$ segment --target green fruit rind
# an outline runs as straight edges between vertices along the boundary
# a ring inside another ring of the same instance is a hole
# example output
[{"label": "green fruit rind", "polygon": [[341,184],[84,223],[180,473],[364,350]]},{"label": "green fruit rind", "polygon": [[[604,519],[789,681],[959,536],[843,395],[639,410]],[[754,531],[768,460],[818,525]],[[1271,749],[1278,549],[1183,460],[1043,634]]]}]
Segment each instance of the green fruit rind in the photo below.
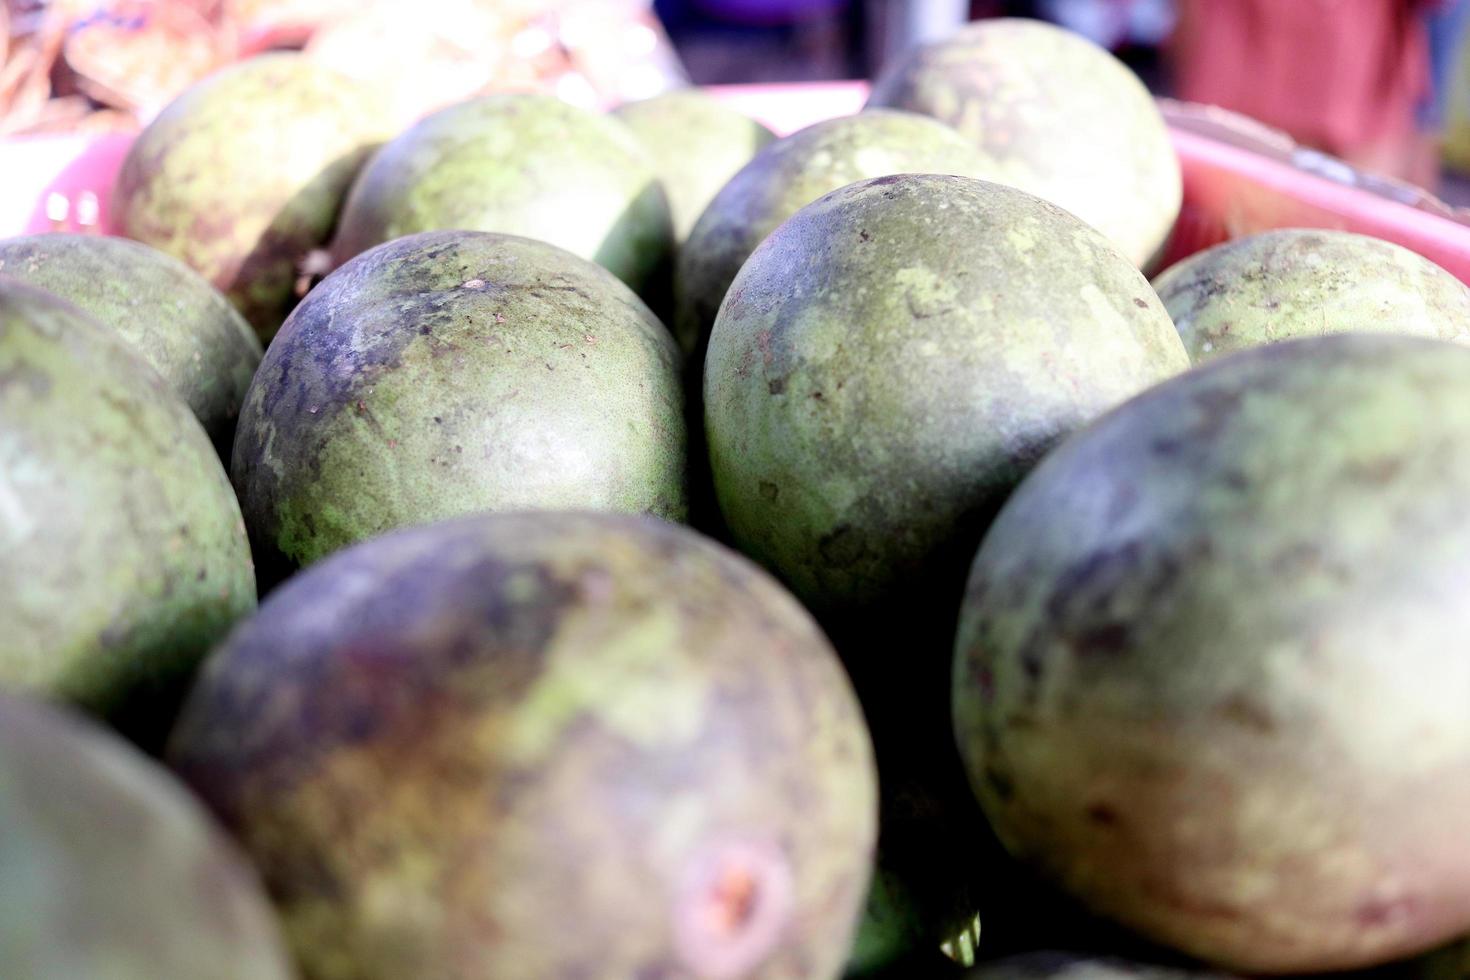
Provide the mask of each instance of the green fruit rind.
[{"label": "green fruit rind", "polygon": [[278,929],[255,874],[191,796],[154,763],[130,747],[56,711],[7,696],[0,696],[0,901],[0,974],[10,980],[287,980],[295,975],[286,956]]},{"label": "green fruit rind", "polygon": [[804,206],[834,190],[859,180],[907,172],[940,173],[971,177],[989,177],[987,162],[960,134],[940,122],[918,114],[891,110],[874,110],[815,124],[766,146],[732,177],[705,209],[676,258],[674,330],[683,348],[700,358],[723,298],[743,263],[769,234]]},{"label": "green fruit rind", "polygon": [[464,229],[510,234],[543,240],[607,268],[636,291],[643,290],[672,247],[673,234],[668,202],[651,160],[633,134],[618,120],[576,107],[547,94],[514,93],[487,96],[440,110],[381,147],[353,185],[332,250],[339,263],[390,239],[424,231]]},{"label": "green fruit rind", "polygon": [[535,513],[481,516],[396,532],[336,555],[286,584],[215,654],[192,696],[171,744],[171,763],[236,833],[263,872],[307,976],[318,978],[458,977],[533,980],[549,977],[835,977],[862,906],[876,830],[876,791],[871,748],[858,705],[835,655],[805,611],[754,565],[685,529],[647,518],[603,514]]},{"label": "green fruit rind", "polygon": [[45,234],[0,240],[0,274],[24,281],[60,296],[117,333],[184,399],[216,444],[228,447],[240,406],[263,352],[254,331],[222,294],[178,259],[139,243],[120,238],[70,234]]},{"label": "green fruit rind", "polygon": [[454,231],[412,235],[370,250],[331,274],[297,308],[267,352],[246,399],[237,433],[232,473],[261,563],[278,556],[305,565],[340,547],[396,527],[482,511],[534,509],[604,509],[683,519],[687,508],[685,433],[678,352],[667,331],[630,290],[604,269],[544,242],[493,233]]},{"label": "green fruit rind", "polygon": [[112,197],[112,222],[120,233],[180,258],[224,293],[267,342],[295,302],[295,287],[304,258],[328,239],[351,180],[371,148],[385,133],[366,95],[351,80],[294,52],[258,56],[219,71],[192,86],[161,112],[138,137],[124,161]]},{"label": "green fruit rind", "polygon": [[1161,252],[1180,210],[1183,189],[1180,165],[1158,106],[1142,82],[1116,57],[1081,36],[1036,20],[1003,18],[975,22],[944,40],[914,48],[884,70],[874,84],[868,104],[922,112],[954,126],[981,151],[991,171],[985,177],[1026,190],[1074,213],[1110,238],[1136,265],[1145,266]]},{"label": "green fruit rind", "polygon": [[1312,229],[1282,229],[1218,245],[1174,265],[1153,283],[1195,362],[1260,345],[1295,338],[1342,332],[1394,333],[1470,343],[1470,288],[1433,262],[1396,244],[1354,233]]},{"label": "green fruit rind", "polygon": [[675,242],[685,242],[699,216],[727,181],[760,149],[777,138],[768,128],[702,92],[692,89],[675,91],[620,106],[612,113],[632,131],[651,156],[667,194],[674,223]]},{"label": "green fruit rind", "polygon": [[954,703],[957,738],[975,789],[1000,839],[1098,910],[1162,943],[1246,973],[1295,973],[1357,968],[1413,954],[1470,930],[1470,858],[1460,825],[1444,815],[1470,812],[1470,662],[1463,640],[1470,632],[1470,514],[1470,349],[1439,341],[1375,335],[1338,335],[1275,344],[1212,361],[1125,404],[1050,454],[1006,504],[975,558],[957,640]]},{"label": "green fruit rind", "polygon": [[938,586],[958,598],[967,563],[988,520],[1013,486],[1056,441],[1126,398],[1188,366],[1178,335],[1142,275],[1099,234],[1059,208],[1009,187],[958,177],[908,174],[863,181],[838,190],[803,209],[766,239],[741,269],[720,312],[709,346],[704,395],[710,456],[720,507],[740,548],[777,572],[812,607],[822,611],[861,606],[906,588]]},{"label": "green fruit rind", "polygon": [[165,698],[237,619],[256,605],[253,566],[238,505],[209,439],[186,406],[120,337],[57,297],[22,283],[0,279],[0,624],[0,686],[75,703],[126,726],[123,716],[148,728],[168,719],[154,716],[153,697]]}]

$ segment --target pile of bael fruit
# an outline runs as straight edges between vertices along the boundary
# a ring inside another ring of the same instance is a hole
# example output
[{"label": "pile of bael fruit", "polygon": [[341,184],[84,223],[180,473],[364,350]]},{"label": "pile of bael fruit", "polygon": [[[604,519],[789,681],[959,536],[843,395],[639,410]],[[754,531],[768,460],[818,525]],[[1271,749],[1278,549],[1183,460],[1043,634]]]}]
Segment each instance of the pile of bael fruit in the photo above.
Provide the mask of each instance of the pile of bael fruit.
[{"label": "pile of bael fruit", "polygon": [[1286,230],[1226,244],[1146,280],[1180,209],[1180,171],[1158,111],[1141,84],[1105,51],[1037,22],[991,21],[909,54],[877,80],[868,110],[779,138],[697,93],[670,94],[602,116],[529,93],[482,97],[387,135],[352,85],[293,54],[261,56],[205,80],[162,113],[131,149],[113,198],[118,238],[44,236],[0,242],[0,973],[7,980],[462,978],[614,980],[1088,977],[1366,971],[1398,978],[1464,977],[1470,909],[1470,356],[1470,292],[1441,269],[1394,245],[1343,233]]}]

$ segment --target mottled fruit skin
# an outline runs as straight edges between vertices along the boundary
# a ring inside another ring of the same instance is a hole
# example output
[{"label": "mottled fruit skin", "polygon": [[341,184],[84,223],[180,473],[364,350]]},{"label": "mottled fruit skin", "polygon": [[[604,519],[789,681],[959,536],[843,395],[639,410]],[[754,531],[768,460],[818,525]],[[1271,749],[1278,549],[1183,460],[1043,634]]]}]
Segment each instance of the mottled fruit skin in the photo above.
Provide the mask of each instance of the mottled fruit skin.
[{"label": "mottled fruit skin", "polygon": [[634,294],[606,270],[543,242],[497,234],[455,231],[411,235],[369,251],[326,277],[293,313],[268,351],[247,396],[237,434],[232,474],[261,563],[306,564],[348,544],[399,526],[476,512],[527,509],[601,509],[681,519],[686,512],[685,437],[677,348],[664,328]]},{"label": "mottled fruit skin", "polygon": [[1122,400],[1188,366],[1178,335],[1142,275],[1101,236],[1059,208],[1010,187],[959,177],[909,174],[858,182],[808,205],[762,243],[736,277],[711,337],[703,392],[710,457],[720,507],[740,548],[780,574],[809,605],[822,612],[885,600],[900,590],[945,589],[957,602],[966,565],[990,517],[1019,478],[1059,439]]},{"label": "mottled fruit skin", "polygon": [[226,458],[241,403],[261,357],[261,344],[250,327],[219,291],[177,259],[139,243],[116,237],[55,233],[0,240],[0,274],[30,283],[68,300],[103,325],[114,329],[185,401]]},{"label": "mottled fruit skin", "polygon": [[1132,961],[1102,956],[1093,956],[1068,952],[1043,951],[1019,955],[984,964],[965,974],[965,980],[1186,980],[1227,979],[1223,974]]},{"label": "mottled fruit skin", "polygon": [[686,529],[624,514],[537,513],[481,516],[393,533],[337,555],[286,584],[211,660],[171,742],[171,762],[239,837],[266,878],[300,962],[309,978],[624,979],[634,977],[789,980],[836,977],[862,904],[875,832],[875,780],[870,745],[856,700],[830,647],[801,607],[753,565]]},{"label": "mottled fruit skin", "polygon": [[293,976],[274,918],[255,874],[203,810],[164,770],[129,746],[51,708],[0,695],[0,912],[0,974],[10,980],[287,980]]},{"label": "mottled fruit skin", "polygon": [[192,86],[161,112],[139,136],[122,165],[112,199],[112,224],[124,235],[178,257],[223,291],[267,342],[296,300],[295,286],[305,257],[327,241],[351,180],[373,144],[386,135],[369,99],[348,79],[294,52],[259,56],[218,71]]},{"label": "mottled fruit skin", "polygon": [[205,653],[256,600],[253,567],[238,504],[208,438],[187,407],[117,335],[51,294],[0,276],[0,625],[0,686],[77,704],[103,716],[143,742],[168,723],[179,688]]},{"label": "mottled fruit skin", "polygon": [[991,19],[970,24],[945,40],[914,48],[885,69],[875,81],[868,104],[926,113],[954,126],[979,148],[989,167],[986,177],[1024,189],[1071,211],[1106,235],[1138,266],[1150,264],[1162,249],[1181,208],[1182,191],[1180,166],[1161,113],[1145,86],[1121,61],[1083,37],[1034,19]]},{"label": "mottled fruit skin", "polygon": [[1000,839],[1096,908],[1158,941],[1242,972],[1293,973],[1355,968],[1406,956],[1470,931],[1470,858],[1461,824],[1445,815],[1470,812],[1470,655],[1464,646],[1470,627],[1470,351],[1452,343],[1400,337],[1340,335],[1271,345],[1206,364],[1131,401],[1052,453],[1007,502],[974,561],[957,642],[954,722],[973,785]]},{"label": "mottled fruit skin", "polygon": [[514,234],[546,241],[606,267],[636,291],[643,291],[672,248],[673,233],[668,202],[657,171],[635,136],[621,122],[541,94],[517,93],[485,96],[436,112],[388,143],[376,154],[353,185],[332,250],[339,264],[375,245],[407,234],[440,229],[466,229]]},{"label": "mottled fruit skin", "polygon": [[776,138],[774,134],[763,125],[696,89],[673,91],[618,107],[613,114],[629,127],[651,157],[667,194],[674,225],[675,241],[681,244],[687,239],[697,219],[726,182],[758,151]]},{"label": "mottled fruit skin", "polygon": [[705,346],[725,294],[745,260],[766,237],[801,208],[825,194],[856,181],[899,173],[917,172],[987,177],[986,160],[952,128],[915,113],[880,110],[820,122],[770,144],[729,180],[707,207],[677,255],[675,277],[675,332],[682,346],[702,364]]},{"label": "mottled fruit skin", "polygon": [[1172,266],[1153,283],[1195,363],[1227,353],[1288,339],[1342,332],[1388,332],[1470,343],[1470,288],[1433,262],[1396,244],[1351,232],[1284,228],[1218,245]]}]

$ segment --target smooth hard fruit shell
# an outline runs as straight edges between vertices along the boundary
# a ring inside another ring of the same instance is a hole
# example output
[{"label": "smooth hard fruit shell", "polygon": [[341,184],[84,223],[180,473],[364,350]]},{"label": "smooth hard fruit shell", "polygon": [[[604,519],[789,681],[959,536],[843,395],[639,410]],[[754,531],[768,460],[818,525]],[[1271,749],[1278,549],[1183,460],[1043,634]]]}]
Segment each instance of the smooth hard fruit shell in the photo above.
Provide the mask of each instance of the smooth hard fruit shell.
[{"label": "smooth hard fruit shell", "polygon": [[604,269],[543,242],[497,234],[455,231],[412,235],[373,249],[328,276],[294,312],[268,351],[247,397],[237,433],[232,473],[260,560],[306,564],[348,544],[399,526],[475,512],[529,509],[601,509],[682,518],[686,510],[685,435],[677,349],[665,329],[631,291]]},{"label": "smooth hard fruit shell", "polygon": [[1355,968],[1410,955],[1470,930],[1470,855],[1457,814],[1470,813],[1470,651],[1470,399],[1470,350],[1436,340],[1341,334],[1273,345],[1210,362],[1125,404],[1049,456],[1006,504],[974,561],[957,642],[954,721],[973,784],[1000,839],[1097,909],[1172,947],[1244,972],[1299,973]]},{"label": "smooth hard fruit shell", "polygon": [[759,569],[690,531],[644,517],[546,513],[484,516],[386,535],[333,557],[288,583],[211,659],[170,745],[173,765],[238,835],[267,879],[306,975],[316,978],[444,977],[543,980],[550,977],[786,980],[836,977],[860,911],[876,828],[874,762],[858,704],[835,656],[808,615]]},{"label": "smooth hard fruit shell", "polygon": [[698,90],[678,90],[618,107],[613,114],[631,130],[651,156],[669,200],[677,244],[685,241],[701,213],[724,185],[759,150],[776,138],[768,128]]},{"label": "smooth hard fruit shell", "polygon": [[112,198],[112,220],[120,233],[178,257],[225,293],[265,341],[270,339],[296,300],[295,288],[305,258],[328,239],[350,182],[371,146],[386,135],[369,99],[348,79],[293,52],[259,56],[221,70],[192,86],[161,112],[138,137],[123,164]]},{"label": "smooth hard fruit shell", "polygon": [[668,203],[653,163],[623,123],[545,95],[518,93],[486,96],[436,112],[385,145],[364,168],[349,196],[332,250],[339,264],[377,244],[405,235],[432,230],[464,229],[512,234],[546,241],[607,268],[635,290],[643,291],[672,248],[673,234]]},{"label": "smooth hard fruit shell", "polygon": [[852,184],[806,207],[763,242],[737,276],[711,336],[703,394],[710,455],[720,507],[740,548],[775,570],[815,609],[854,608],[889,598],[899,589],[943,589],[957,601],[966,566],[990,517],[1020,478],[1058,440],[1119,402],[1188,366],[1177,335],[1144,277],[1100,235],[1057,207],[1009,187],[958,177],[903,174]]},{"label": "smooth hard fruit shell", "polygon": [[1082,37],[1037,20],[997,19],[972,23],[945,40],[914,48],[879,74],[867,105],[920,111],[954,126],[978,148],[990,167],[986,177],[1027,190],[1072,212],[1108,236],[1134,264],[1145,266],[1161,251],[1179,213],[1182,199],[1182,174],[1161,113],[1145,86],[1119,59]]},{"label": "smooth hard fruit shell", "polygon": [[253,568],[238,504],[207,436],[182,401],[117,335],[50,293],[0,278],[0,625],[0,687],[72,702],[105,716],[141,739],[169,722],[170,698],[211,645],[256,604]]},{"label": "smooth hard fruit shell", "polygon": [[0,695],[0,903],[0,974],[9,980],[287,980],[293,976],[275,921],[254,873],[198,805],[169,775],[130,747],[56,711]]},{"label": "smooth hard fruit shell", "polygon": [[702,362],[704,348],[721,303],[740,268],[762,240],[805,205],[834,190],[863,179],[910,172],[950,174],[973,177],[988,176],[985,159],[951,128],[918,114],[884,110],[823,121],[777,141],[764,148],[723,187],[703,213],[677,257],[675,276],[675,332],[682,346]]},{"label": "smooth hard fruit shell", "polygon": [[1429,260],[1394,243],[1348,232],[1285,228],[1222,244],[1175,264],[1153,283],[1195,363],[1223,354],[1288,339],[1344,332],[1397,333],[1470,343],[1470,288]]},{"label": "smooth hard fruit shell", "polygon": [[138,243],[120,238],[73,234],[47,234],[0,240],[0,273],[32,284],[60,296],[117,333],[154,368],[191,409],[214,442],[228,450],[241,403],[261,357],[261,343],[242,317],[217,290],[177,259]]}]

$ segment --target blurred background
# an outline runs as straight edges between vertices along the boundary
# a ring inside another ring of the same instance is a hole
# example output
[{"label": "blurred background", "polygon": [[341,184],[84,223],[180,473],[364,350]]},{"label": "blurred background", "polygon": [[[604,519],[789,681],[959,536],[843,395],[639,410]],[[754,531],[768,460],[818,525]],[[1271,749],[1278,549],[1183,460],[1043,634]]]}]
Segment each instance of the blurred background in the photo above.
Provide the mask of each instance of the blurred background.
[{"label": "blurred background", "polygon": [[647,96],[678,85],[762,83],[868,78],[905,45],[945,34],[966,19],[997,16],[1040,17],[1071,27],[1119,53],[1158,94],[1233,109],[1372,172],[1410,181],[1462,202],[1470,199],[1462,173],[1470,169],[1470,59],[1464,43],[1470,0],[802,0],[113,0],[5,0],[0,9],[0,135],[136,130],[186,85],[224,63],[270,48],[300,48],[380,89],[386,108],[406,120],[490,88],[544,87],[580,104],[604,104]]}]

